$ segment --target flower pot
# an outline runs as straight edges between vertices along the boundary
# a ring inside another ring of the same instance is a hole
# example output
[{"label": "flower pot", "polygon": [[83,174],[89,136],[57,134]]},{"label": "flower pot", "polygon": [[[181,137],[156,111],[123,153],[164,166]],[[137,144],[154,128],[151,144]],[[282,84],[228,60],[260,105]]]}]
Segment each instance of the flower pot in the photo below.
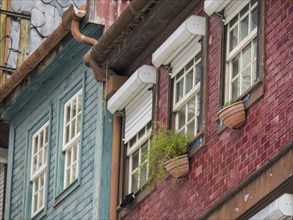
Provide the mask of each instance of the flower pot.
[{"label": "flower pot", "polygon": [[240,101],[235,103],[234,103],[224,108],[218,112],[218,118],[228,127],[233,129],[238,128],[244,123],[245,119],[245,112],[244,105],[242,101]]},{"label": "flower pot", "polygon": [[189,172],[189,165],[188,154],[183,154],[185,155],[180,156],[166,162],[165,164],[165,168],[174,178],[178,178],[186,176]]}]

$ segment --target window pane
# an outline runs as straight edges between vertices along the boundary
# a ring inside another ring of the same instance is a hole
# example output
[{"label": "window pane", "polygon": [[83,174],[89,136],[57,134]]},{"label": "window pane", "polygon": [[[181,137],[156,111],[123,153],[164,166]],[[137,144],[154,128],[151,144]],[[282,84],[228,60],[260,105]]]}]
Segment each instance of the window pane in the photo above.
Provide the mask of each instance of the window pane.
[{"label": "window pane", "polygon": [[239,94],[239,81],[237,77],[236,79],[232,84],[232,100],[236,100],[238,98]]},{"label": "window pane", "polygon": [[70,135],[71,139],[75,136],[76,132],[76,118],[74,118],[71,123],[71,137]]},{"label": "window pane", "polygon": [[195,116],[195,97],[194,97],[188,102],[187,106],[188,110],[188,116],[187,120],[189,121],[190,120]]},{"label": "window pane", "polygon": [[71,164],[71,149],[66,152],[67,159],[67,163],[66,167],[69,167]]},{"label": "window pane", "polygon": [[253,50],[252,53],[253,51],[252,59],[255,59],[257,55],[257,41],[255,38],[252,45],[253,49]]},{"label": "window pane", "polygon": [[43,134],[44,136],[43,132],[43,130],[40,134],[40,148],[42,148],[44,144],[44,137]]},{"label": "window pane", "polygon": [[230,51],[231,51],[237,46],[238,42],[238,26],[235,26],[229,33],[230,40],[229,45],[230,45],[229,50]]},{"label": "window pane", "polygon": [[242,91],[240,92],[243,92],[247,90],[250,86],[251,85],[250,83],[251,79],[250,81],[251,75],[250,77],[251,71],[251,67],[249,66],[243,70],[242,75]]},{"label": "window pane", "polygon": [[185,70],[181,70],[177,75],[176,73],[176,80],[177,80],[183,75],[184,71]]},{"label": "window pane", "polygon": [[45,143],[48,143],[48,125],[45,129]]},{"label": "window pane", "polygon": [[41,208],[43,205],[43,191],[45,190],[41,189],[39,193],[39,199],[38,203],[39,201],[38,208]]},{"label": "window pane", "polygon": [[232,27],[238,20],[238,16],[236,16],[230,21],[229,25],[230,23],[230,27]]},{"label": "window pane", "polygon": [[249,8],[249,4],[243,8],[240,12],[240,16],[242,17],[248,10]]},{"label": "window pane", "polygon": [[138,139],[139,139],[144,136],[145,132],[145,127],[141,129],[138,134]]},{"label": "window pane", "polygon": [[232,62],[232,79],[236,76],[238,75],[239,71],[239,55],[233,59]]},{"label": "window pane", "polygon": [[70,106],[69,104],[66,108],[66,123],[68,123],[70,119]]},{"label": "window pane", "polygon": [[256,8],[252,10],[251,15],[251,31],[255,29],[257,27],[258,19],[258,15],[257,6]]},{"label": "window pane", "polygon": [[35,194],[34,197],[33,211],[33,213],[37,211],[37,206],[38,198],[38,194]]},{"label": "window pane", "polygon": [[251,45],[249,45],[243,50],[242,61],[242,68],[244,68],[248,66],[246,65],[250,65],[251,61]]},{"label": "window pane", "polygon": [[140,171],[140,187],[144,185],[146,183],[147,177],[147,167],[146,166],[142,166],[141,170]]},{"label": "window pane", "polygon": [[178,118],[178,131],[183,125],[184,127],[185,122],[185,106],[177,112]]},{"label": "window pane", "polygon": [[195,84],[196,86],[199,82],[200,84],[201,74],[201,63],[200,63],[196,65],[195,70],[196,68],[196,74],[195,72],[196,75]]},{"label": "window pane", "polygon": [[132,156],[132,171],[136,169],[138,167],[139,163],[139,151],[137,150]]},{"label": "window pane", "polygon": [[80,131],[81,127],[80,129],[81,123],[81,114],[79,114],[77,118],[77,133],[80,132]]},{"label": "window pane", "polygon": [[37,135],[34,139],[34,155],[38,150],[38,137]]},{"label": "window pane", "polygon": [[194,60],[193,58],[186,66],[186,70],[187,70],[191,67],[193,66]]},{"label": "window pane", "polygon": [[77,175],[76,174],[77,170],[76,167],[76,163],[74,163],[72,167],[72,177],[71,182],[72,182],[76,179]]},{"label": "window pane", "polygon": [[256,80],[256,61],[253,61],[252,64],[252,77],[254,83]]},{"label": "window pane", "polygon": [[75,98],[72,102],[72,113],[71,117],[73,118],[76,114],[76,109],[77,103],[76,105],[76,100]]},{"label": "window pane", "polygon": [[248,16],[245,17],[245,18],[241,20],[240,25],[240,39],[243,40],[248,34]]},{"label": "window pane", "polygon": [[191,135],[192,137],[195,133],[195,129],[194,131],[195,125],[195,120],[193,120],[188,124],[187,129],[187,134]]},{"label": "window pane", "polygon": [[138,187],[138,172],[137,172],[133,174],[131,178],[132,178],[132,190],[133,192],[137,191]]},{"label": "window pane", "polygon": [[130,147],[134,145],[136,142],[136,136],[134,136],[130,141]]},{"label": "window pane", "polygon": [[191,71],[186,74],[186,80],[185,78],[186,82],[185,93],[186,95],[193,87],[193,71]]},{"label": "window pane", "polygon": [[184,84],[183,79],[182,79],[176,83],[176,104],[183,96],[183,82]]},{"label": "window pane", "polygon": [[65,144],[68,143],[69,139],[69,128],[70,130],[69,125],[67,125],[65,131]]}]

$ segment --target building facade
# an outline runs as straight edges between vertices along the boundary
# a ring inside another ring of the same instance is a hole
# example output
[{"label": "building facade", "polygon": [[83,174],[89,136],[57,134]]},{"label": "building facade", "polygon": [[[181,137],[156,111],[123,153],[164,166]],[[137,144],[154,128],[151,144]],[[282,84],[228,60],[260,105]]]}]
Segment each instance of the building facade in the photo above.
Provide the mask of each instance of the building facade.
[{"label": "building facade", "polygon": [[[9,1],[0,1],[1,35],[0,49],[1,53],[0,60],[1,73],[0,88],[0,135],[1,145],[0,160],[0,202],[1,218],[12,219],[109,219],[109,205],[112,134],[112,116],[105,107],[103,83],[96,82],[91,69],[83,65],[82,58],[96,41],[103,33],[105,25],[110,26],[110,20],[115,20],[127,5],[127,1],[122,3],[97,1],[93,2],[85,1]],[[109,6],[107,13],[102,14],[96,8],[100,10]],[[91,23],[96,20],[96,24]]]},{"label": "building facade", "polygon": [[[132,26],[126,36],[115,45],[107,44],[111,51],[101,55],[98,45],[93,47],[91,55],[92,60],[122,76],[130,77],[107,102],[108,110],[114,114],[112,161],[119,161],[112,165],[112,171],[118,171],[112,176],[111,191],[118,194],[118,199],[112,198],[111,208],[112,216],[125,219],[244,219],[284,218],[292,216],[292,212],[284,212],[273,204],[286,200],[292,210],[292,145],[292,43],[292,1],[226,1],[204,0],[206,1],[154,2],[150,1],[139,8],[139,1],[132,1],[130,7],[139,9],[141,20],[126,23],[117,21],[108,36],[115,38],[115,31],[121,34],[125,32],[127,25]],[[150,190],[144,187],[148,177],[147,171],[141,169],[139,165],[146,162],[140,155],[150,147],[149,139],[151,139],[152,121],[164,122],[171,129],[193,136],[188,153],[189,157],[190,171],[187,176],[178,180],[175,187],[171,186],[172,178],[167,173],[164,180],[156,184]],[[242,102],[245,110],[244,119],[231,126],[219,118],[220,111],[232,102]],[[127,17],[126,13],[121,15],[121,20]],[[118,29],[125,26],[124,32]],[[149,8],[147,12],[141,9]]]}]

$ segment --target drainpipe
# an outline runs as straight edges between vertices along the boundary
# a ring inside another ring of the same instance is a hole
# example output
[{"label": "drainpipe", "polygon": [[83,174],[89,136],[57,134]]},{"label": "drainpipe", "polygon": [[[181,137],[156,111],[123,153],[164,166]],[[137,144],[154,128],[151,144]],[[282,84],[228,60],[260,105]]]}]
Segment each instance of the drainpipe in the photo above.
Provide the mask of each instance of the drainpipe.
[{"label": "drainpipe", "polygon": [[73,36],[77,41],[87,44],[91,46],[95,45],[97,42],[97,40],[96,39],[85,36],[82,34],[81,33],[79,29],[79,22],[82,18],[86,16],[87,12],[88,5],[84,6],[81,6],[79,10],[74,10],[72,11],[73,19],[71,25],[71,32]]},{"label": "drainpipe", "polygon": [[[120,43],[125,39],[127,35],[139,22],[149,10],[151,8],[159,1],[157,0],[133,0],[129,5],[117,19],[102,36],[98,39],[97,44],[95,44],[89,52],[83,57],[83,63],[89,67],[100,65],[108,54],[116,45]],[[103,75],[97,78],[105,79],[105,76]],[[95,73],[98,75],[103,73]]]},{"label": "drainpipe", "polygon": [[62,17],[62,22],[48,38],[29,56],[22,64],[12,75],[11,77],[6,80],[4,84],[1,85],[0,90],[0,101],[2,101],[23,79],[27,77],[32,70],[46,57],[71,29],[71,25],[72,17],[73,6],[71,5],[64,13]]},{"label": "drainpipe", "polygon": [[112,163],[111,167],[110,198],[110,214],[109,218],[112,220],[117,218],[117,212],[116,210],[118,202],[118,198],[119,178],[119,169],[120,159],[119,161],[120,156],[120,152],[121,132],[121,117],[117,116],[117,114],[115,114],[113,118],[113,126],[112,147]]}]

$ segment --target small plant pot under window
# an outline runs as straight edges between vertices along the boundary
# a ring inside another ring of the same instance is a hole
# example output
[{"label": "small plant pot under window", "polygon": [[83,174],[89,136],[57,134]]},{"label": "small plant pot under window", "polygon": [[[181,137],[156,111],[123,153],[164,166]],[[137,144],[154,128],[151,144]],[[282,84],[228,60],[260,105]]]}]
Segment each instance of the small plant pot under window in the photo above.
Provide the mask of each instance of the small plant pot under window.
[{"label": "small plant pot under window", "polygon": [[234,129],[238,128],[244,123],[245,119],[245,110],[244,105],[242,101],[238,101],[240,102],[236,102],[224,108],[218,112],[218,118],[228,127]]},{"label": "small plant pot under window", "polygon": [[188,154],[184,154],[184,155],[177,157],[166,162],[165,163],[165,168],[173,177],[177,179],[178,178],[186,176],[189,172],[189,165]]}]

